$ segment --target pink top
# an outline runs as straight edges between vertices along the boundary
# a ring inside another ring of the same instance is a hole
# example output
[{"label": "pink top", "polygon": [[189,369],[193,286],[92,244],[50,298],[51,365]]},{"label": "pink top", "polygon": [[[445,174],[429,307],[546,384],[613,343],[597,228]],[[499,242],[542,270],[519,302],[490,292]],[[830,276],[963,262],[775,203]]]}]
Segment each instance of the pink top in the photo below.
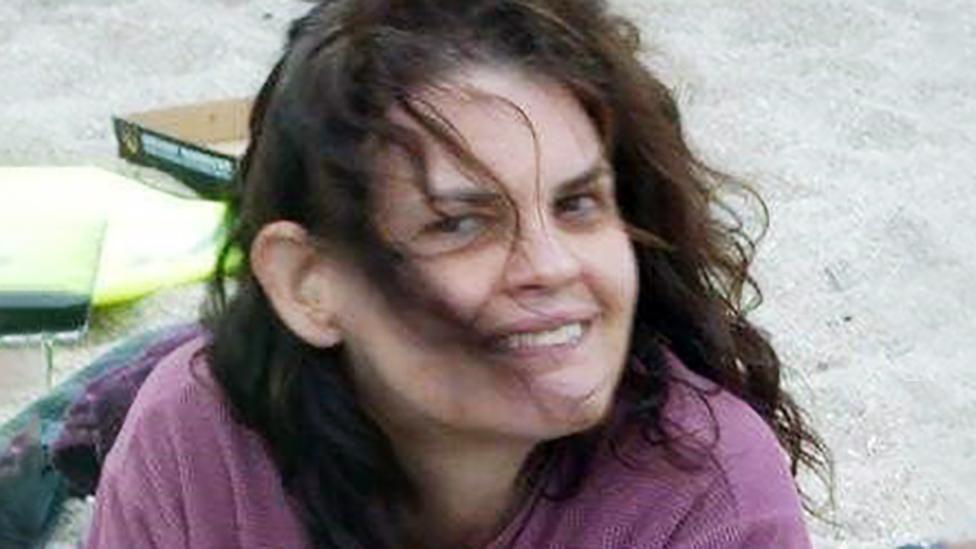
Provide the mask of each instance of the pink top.
[{"label": "pink top", "polygon": [[[205,548],[252,547],[309,547],[303,528],[283,491],[279,476],[259,435],[235,422],[199,353],[205,340],[197,338],[165,358],[144,384],[104,465],[97,492],[95,516],[87,540],[87,547],[182,547]],[[606,452],[598,454],[591,473],[577,496],[561,503],[541,499],[517,520],[488,549],[499,549],[520,529],[513,546],[518,549],[563,548],[810,548],[796,492],[783,455],[770,429],[746,404],[722,390],[707,397],[721,434],[712,459],[703,468],[687,471],[668,464],[659,448],[646,445],[634,429],[623,438],[624,455],[641,460],[640,469],[628,468]],[[676,383],[665,411],[672,420],[709,441],[712,432],[708,413],[691,390]],[[676,375],[702,387],[713,386],[672,359]]]}]

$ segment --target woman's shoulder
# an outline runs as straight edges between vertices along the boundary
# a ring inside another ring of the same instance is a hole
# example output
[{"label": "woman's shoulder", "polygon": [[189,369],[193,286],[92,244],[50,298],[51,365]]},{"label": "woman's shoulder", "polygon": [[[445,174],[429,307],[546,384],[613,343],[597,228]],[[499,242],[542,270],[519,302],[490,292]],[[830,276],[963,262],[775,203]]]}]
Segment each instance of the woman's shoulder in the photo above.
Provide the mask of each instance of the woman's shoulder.
[{"label": "woman's shoulder", "polygon": [[666,360],[672,387],[663,413],[680,448],[682,440],[692,447],[698,446],[707,449],[712,467],[723,472],[732,481],[740,481],[739,476],[755,471],[775,472],[790,475],[787,465],[787,457],[771,427],[752,407],[740,398],[715,383],[692,371],[673,355],[668,355]]},{"label": "woman's shoulder", "polygon": [[239,462],[252,455],[259,444],[258,436],[236,421],[218,386],[210,375],[205,356],[208,339],[204,334],[185,343],[162,358],[145,380],[127,413],[121,430],[108,456],[104,469],[109,476],[127,469],[127,462],[135,460],[151,460],[162,469],[205,466],[204,462],[193,458],[206,456],[206,461]]},{"label": "woman's shoulder", "polygon": [[[126,416],[122,429],[107,461],[107,466],[113,457],[124,459],[128,456],[141,455],[140,448],[150,451],[153,456],[164,455],[176,458],[183,454],[190,454],[197,458],[206,455],[209,462],[221,461],[225,470],[229,463],[236,466],[248,463],[265,466],[270,459],[266,453],[259,435],[236,420],[231,407],[211,374],[207,363],[206,352],[209,340],[205,334],[185,343],[162,358],[142,385]],[[173,463],[184,464],[191,462],[185,459],[178,459]],[[193,462],[194,466],[201,467],[205,464]]]},{"label": "woman's shoulder", "polygon": [[226,403],[218,386],[210,375],[205,356],[208,339],[204,334],[184,343],[161,358],[141,386],[126,414],[123,425],[109,455],[128,455],[130,447],[137,441],[141,445],[152,444],[154,452],[176,451],[183,447],[191,448],[199,444],[207,445],[217,438],[224,438],[242,429],[231,417],[230,408]]},{"label": "woman's shoulder", "polygon": [[627,429],[616,450],[605,455],[601,464],[608,482],[625,487],[626,497],[644,510],[643,524],[656,525],[644,530],[644,535],[661,536],[662,546],[701,547],[808,547],[809,543],[797,489],[785,453],[768,423],[744,401],[711,381],[691,371],[674,355],[666,354],[666,363],[671,383],[667,401],[662,412],[663,424],[671,441],[666,445],[649,441],[638,425]]},{"label": "woman's shoulder", "polygon": [[141,387],[127,415],[127,422],[138,420],[144,417],[150,417],[154,420],[160,420],[175,416],[183,417],[189,412],[220,417],[226,408],[218,386],[214,381],[207,366],[205,354],[209,340],[205,333],[186,342],[161,358]]},{"label": "woman's shoulder", "polygon": [[[234,419],[231,409],[209,372],[205,354],[208,340],[202,336],[183,345],[162,359],[139,390],[116,441],[108,455],[96,493],[96,515],[89,540],[93,546],[134,546],[143,543],[165,546],[251,546],[287,540],[297,546],[302,546],[302,531],[290,507],[277,470],[259,435]],[[116,516],[132,516],[134,521],[117,521]]]}]

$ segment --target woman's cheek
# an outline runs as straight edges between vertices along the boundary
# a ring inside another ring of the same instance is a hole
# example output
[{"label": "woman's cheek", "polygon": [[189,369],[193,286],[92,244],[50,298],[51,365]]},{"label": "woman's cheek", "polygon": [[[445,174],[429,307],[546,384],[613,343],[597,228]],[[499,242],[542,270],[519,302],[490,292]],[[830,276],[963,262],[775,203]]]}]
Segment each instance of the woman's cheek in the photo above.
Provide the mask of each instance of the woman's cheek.
[{"label": "woman's cheek", "polygon": [[457,257],[448,256],[426,260],[422,266],[423,277],[430,282],[433,291],[444,300],[446,305],[464,318],[473,318],[484,308],[498,290],[505,263],[505,256],[497,251],[483,250],[481,252]]}]

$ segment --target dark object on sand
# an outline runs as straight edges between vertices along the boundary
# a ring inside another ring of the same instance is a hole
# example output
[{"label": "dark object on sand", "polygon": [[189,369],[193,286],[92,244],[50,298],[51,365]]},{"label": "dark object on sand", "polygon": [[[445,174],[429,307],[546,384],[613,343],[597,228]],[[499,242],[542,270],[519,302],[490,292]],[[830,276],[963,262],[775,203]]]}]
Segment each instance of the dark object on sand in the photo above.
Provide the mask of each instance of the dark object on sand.
[{"label": "dark object on sand", "polygon": [[67,482],[50,466],[47,449],[41,442],[39,425],[35,423],[21,433],[11,441],[10,449],[0,459],[0,530],[0,548],[23,548],[42,547],[47,541],[66,500]]},{"label": "dark object on sand", "polygon": [[165,355],[201,333],[201,328],[194,324],[162,329],[128,339],[100,357],[31,405],[0,428],[0,548],[42,547],[49,538],[67,499],[73,496],[85,496],[94,493],[102,464],[142,383]]},{"label": "dark object on sand", "polygon": [[142,384],[162,358],[186,342],[199,335],[200,329],[196,325],[182,327],[161,334],[159,339],[148,342],[148,346],[132,349],[133,353],[117,368],[110,369],[90,382],[75,400],[63,418],[63,429],[52,445],[52,460],[54,465],[67,479],[73,496],[85,496],[94,494],[98,482],[101,466],[121,428],[126,414]]}]

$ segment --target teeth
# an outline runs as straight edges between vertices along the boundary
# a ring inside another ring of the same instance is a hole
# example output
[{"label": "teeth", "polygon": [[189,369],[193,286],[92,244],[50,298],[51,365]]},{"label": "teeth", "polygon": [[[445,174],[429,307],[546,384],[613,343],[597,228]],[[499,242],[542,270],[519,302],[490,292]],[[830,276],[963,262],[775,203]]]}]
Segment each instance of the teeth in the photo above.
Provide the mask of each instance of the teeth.
[{"label": "teeth", "polygon": [[507,349],[521,349],[535,347],[552,346],[577,343],[581,339],[583,332],[583,324],[578,322],[576,323],[568,324],[551,330],[539,332],[514,334],[506,337],[502,340],[502,346]]}]

